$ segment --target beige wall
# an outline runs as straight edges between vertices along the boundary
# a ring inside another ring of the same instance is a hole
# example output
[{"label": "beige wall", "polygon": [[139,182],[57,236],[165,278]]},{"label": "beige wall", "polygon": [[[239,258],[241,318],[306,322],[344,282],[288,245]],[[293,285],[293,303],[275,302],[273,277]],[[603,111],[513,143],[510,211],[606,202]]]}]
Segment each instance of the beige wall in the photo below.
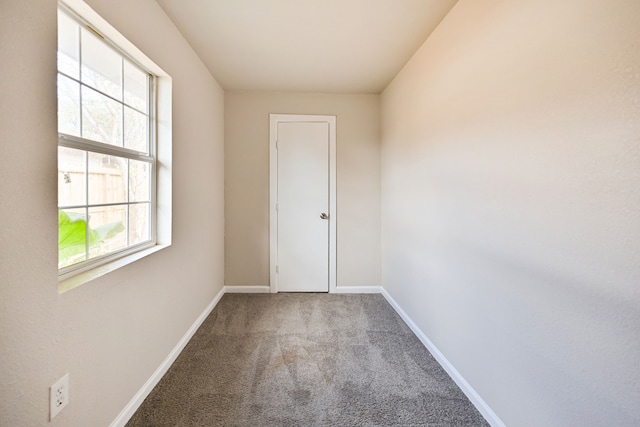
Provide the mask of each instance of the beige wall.
[{"label": "beige wall", "polygon": [[337,115],[337,286],[380,286],[380,222],[379,95],[346,95],[256,92],[228,92],[225,97],[225,281],[228,286],[269,285],[269,113]]},{"label": "beige wall", "polygon": [[[155,370],[223,286],[223,91],[153,0],[89,0],[89,4],[173,78],[173,246],[59,296],[57,291],[56,148],[56,0],[49,0],[2,1],[0,17],[0,140],[3,148],[0,163],[2,206],[0,213],[0,373],[1,382],[0,426],[106,426],[113,420]],[[68,371],[70,375],[70,405],[49,425],[48,421],[48,386]]]},{"label": "beige wall", "polygon": [[591,0],[541,1],[461,0],[382,95],[382,163],[383,285],[508,426],[567,426],[640,425],[640,331],[640,217],[640,3],[635,0]]}]

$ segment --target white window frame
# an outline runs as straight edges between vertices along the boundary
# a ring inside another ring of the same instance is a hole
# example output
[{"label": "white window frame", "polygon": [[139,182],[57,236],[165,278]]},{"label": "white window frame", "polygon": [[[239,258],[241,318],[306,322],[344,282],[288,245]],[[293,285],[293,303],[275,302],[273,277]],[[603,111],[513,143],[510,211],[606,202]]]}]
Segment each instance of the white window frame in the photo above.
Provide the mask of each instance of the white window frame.
[{"label": "white window frame", "polygon": [[171,245],[171,93],[172,85],[170,77],[97,14],[82,0],[66,0],[58,3],[58,8],[82,26],[99,35],[117,52],[149,75],[149,155],[132,150],[61,133],[58,136],[58,146],[71,148],[148,162],[150,166],[151,181],[150,196],[150,219],[149,240],[126,248],[59,269],[58,273],[59,281],[58,291],[62,293]]}]

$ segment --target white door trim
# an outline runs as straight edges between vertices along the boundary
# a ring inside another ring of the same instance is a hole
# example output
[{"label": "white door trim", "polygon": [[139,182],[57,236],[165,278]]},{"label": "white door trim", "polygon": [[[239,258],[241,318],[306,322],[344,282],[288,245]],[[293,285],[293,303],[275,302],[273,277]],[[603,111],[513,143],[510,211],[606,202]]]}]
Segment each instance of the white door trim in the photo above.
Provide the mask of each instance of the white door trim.
[{"label": "white door trim", "polygon": [[329,293],[336,293],[336,222],[337,218],[336,197],[336,116],[324,115],[270,114],[270,292],[274,293],[278,292],[276,268],[278,259],[277,254],[278,245],[277,236],[277,190],[278,186],[277,127],[278,122],[320,122],[329,124]]}]

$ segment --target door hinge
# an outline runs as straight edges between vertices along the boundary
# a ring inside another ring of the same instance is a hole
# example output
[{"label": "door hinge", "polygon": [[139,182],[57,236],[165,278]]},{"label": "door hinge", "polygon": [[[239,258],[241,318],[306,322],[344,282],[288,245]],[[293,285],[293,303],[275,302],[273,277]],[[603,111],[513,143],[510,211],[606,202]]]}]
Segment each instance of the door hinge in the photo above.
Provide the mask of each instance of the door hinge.
[{"label": "door hinge", "polygon": [[280,273],[279,272],[279,267],[280,266],[276,265],[276,274]]}]

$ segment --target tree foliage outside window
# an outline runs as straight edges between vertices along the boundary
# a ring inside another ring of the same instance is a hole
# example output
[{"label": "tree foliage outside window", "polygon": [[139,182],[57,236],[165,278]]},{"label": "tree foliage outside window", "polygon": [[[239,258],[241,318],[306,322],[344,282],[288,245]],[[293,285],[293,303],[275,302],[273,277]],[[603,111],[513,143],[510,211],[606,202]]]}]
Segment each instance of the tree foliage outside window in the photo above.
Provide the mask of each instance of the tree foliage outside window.
[{"label": "tree foliage outside window", "polygon": [[114,255],[125,254],[153,244],[155,146],[153,142],[153,77],[70,11],[62,8],[58,13],[58,174],[59,270],[64,272],[89,264],[94,264]]}]

